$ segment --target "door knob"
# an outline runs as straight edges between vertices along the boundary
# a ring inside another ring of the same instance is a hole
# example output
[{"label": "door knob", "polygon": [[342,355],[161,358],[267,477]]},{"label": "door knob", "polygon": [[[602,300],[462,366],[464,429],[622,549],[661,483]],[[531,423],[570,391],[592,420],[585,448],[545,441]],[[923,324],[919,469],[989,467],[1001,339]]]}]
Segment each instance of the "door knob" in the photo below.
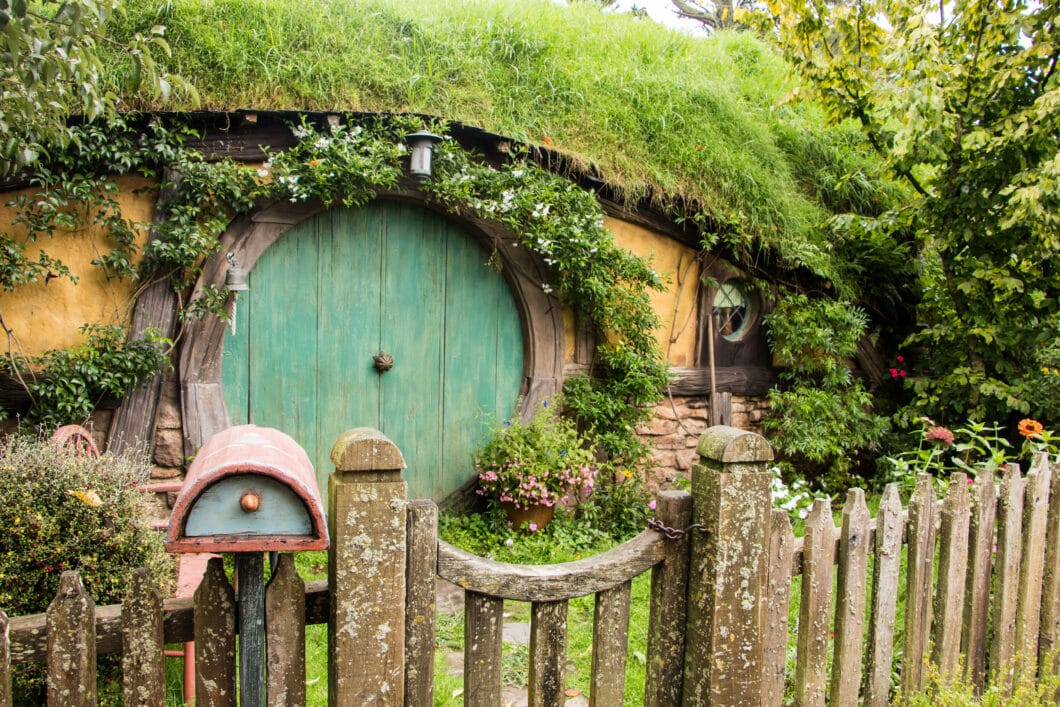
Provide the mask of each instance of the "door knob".
[{"label": "door knob", "polygon": [[390,370],[394,365],[394,361],[393,357],[384,351],[380,351],[380,353],[372,357],[373,359],[375,369],[380,373],[384,373]]}]

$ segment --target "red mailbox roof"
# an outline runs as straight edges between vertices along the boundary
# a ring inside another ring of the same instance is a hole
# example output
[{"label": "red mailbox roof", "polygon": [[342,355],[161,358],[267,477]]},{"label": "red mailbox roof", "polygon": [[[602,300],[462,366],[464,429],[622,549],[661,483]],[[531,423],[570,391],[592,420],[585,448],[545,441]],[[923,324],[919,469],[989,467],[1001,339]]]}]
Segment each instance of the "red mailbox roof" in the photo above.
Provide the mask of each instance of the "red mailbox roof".
[{"label": "red mailbox roof", "polygon": [[[250,425],[230,427],[216,434],[205,443],[189,467],[184,483],[172,511],[166,542],[167,550],[171,552],[252,552],[318,550],[328,548],[329,542],[323,506],[313,467],[305,451],[289,436],[275,429]],[[201,493],[224,477],[253,474],[272,478],[290,488],[306,506],[313,530],[311,536],[272,535],[268,536],[218,535],[186,537],[183,532],[188,515]]]}]

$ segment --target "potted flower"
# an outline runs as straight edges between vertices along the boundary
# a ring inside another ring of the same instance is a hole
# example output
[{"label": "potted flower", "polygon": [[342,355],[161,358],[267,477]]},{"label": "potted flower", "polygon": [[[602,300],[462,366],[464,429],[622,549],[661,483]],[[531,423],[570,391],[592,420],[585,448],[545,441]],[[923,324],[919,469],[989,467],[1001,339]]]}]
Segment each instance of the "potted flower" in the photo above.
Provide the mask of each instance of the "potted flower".
[{"label": "potted flower", "polygon": [[591,494],[598,470],[592,452],[586,448],[573,423],[557,415],[555,404],[551,408],[546,400],[529,421],[511,420],[494,429],[474,460],[478,478],[478,493],[498,503],[515,527],[526,526],[532,530],[543,527],[551,521],[557,504],[565,505]]}]

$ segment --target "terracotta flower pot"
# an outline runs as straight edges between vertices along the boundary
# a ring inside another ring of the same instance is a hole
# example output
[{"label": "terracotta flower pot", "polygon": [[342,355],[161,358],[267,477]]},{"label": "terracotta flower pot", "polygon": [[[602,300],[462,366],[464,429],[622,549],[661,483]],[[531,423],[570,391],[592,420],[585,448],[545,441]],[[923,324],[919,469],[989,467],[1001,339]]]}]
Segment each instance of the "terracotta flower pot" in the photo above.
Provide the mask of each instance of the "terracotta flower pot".
[{"label": "terracotta flower pot", "polygon": [[515,503],[509,502],[500,502],[507,518],[515,528],[520,529],[525,527],[529,529],[531,525],[535,526],[534,530],[543,528],[549,524],[553,518],[556,506],[535,505],[528,508],[517,507]]}]

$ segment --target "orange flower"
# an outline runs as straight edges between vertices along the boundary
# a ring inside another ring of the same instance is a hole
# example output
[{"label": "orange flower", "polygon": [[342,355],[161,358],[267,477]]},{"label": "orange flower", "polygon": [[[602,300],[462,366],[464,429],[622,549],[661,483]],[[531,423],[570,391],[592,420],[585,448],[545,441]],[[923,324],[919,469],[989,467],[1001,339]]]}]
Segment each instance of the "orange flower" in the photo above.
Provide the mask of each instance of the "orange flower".
[{"label": "orange flower", "polygon": [[1043,430],[1043,425],[1039,422],[1030,418],[1021,420],[1018,424],[1018,430],[1021,435],[1028,438],[1032,436],[1040,434]]},{"label": "orange flower", "polygon": [[319,159],[313,159],[308,162],[309,167],[315,167],[321,164],[322,161]]}]

